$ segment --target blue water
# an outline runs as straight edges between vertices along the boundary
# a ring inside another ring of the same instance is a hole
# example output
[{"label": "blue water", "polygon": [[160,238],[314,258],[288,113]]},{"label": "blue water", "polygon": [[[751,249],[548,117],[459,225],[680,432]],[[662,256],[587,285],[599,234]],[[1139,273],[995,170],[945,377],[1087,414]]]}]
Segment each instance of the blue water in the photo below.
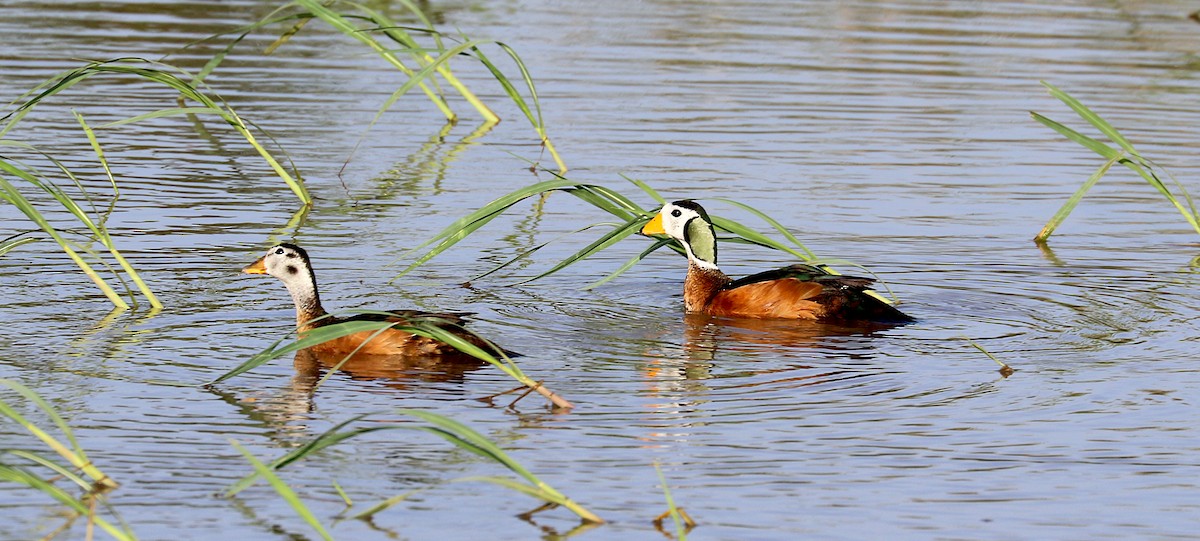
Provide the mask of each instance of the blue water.
[{"label": "blue water", "polygon": [[[599,236],[601,228],[563,238],[498,275],[458,285],[532,247],[609,217],[563,193],[523,204],[392,286],[409,249],[503,193],[551,177],[530,172],[527,159],[550,165],[532,129],[483,69],[462,58],[454,70],[505,120],[485,134],[467,103],[450,100],[461,119],[452,127],[418,91],[405,96],[367,133],[366,127],[403,77],[371,52],[315,22],[270,57],[260,53],[285,26],[253,35],[208,80],[239,114],[271,132],[302,172],[317,204],[295,225],[296,199],[245,141],[213,119],[204,137],[184,118],[172,117],[98,130],[122,191],[108,228],[167,308],[157,315],[143,308],[107,317],[110,305],[51,242],[29,244],[0,257],[0,374],[36,389],[64,414],[92,461],[122,484],[108,499],[141,539],[318,538],[270,487],[260,483],[232,500],[217,495],[251,470],[230,439],[268,460],[357,414],[376,413],[360,426],[402,420],[395,408],[418,408],[450,416],[486,434],[548,483],[609,520],[586,538],[658,538],[651,520],[667,508],[653,464],[660,464],[676,502],[701,524],[688,539],[1192,539],[1200,525],[1195,404],[1200,376],[1192,360],[1197,329],[1196,232],[1137,175],[1115,169],[1093,189],[1043,250],[1029,239],[1103,160],[1030,119],[1031,109],[1084,131],[1086,125],[1038,83],[1047,79],[1094,108],[1188,187],[1194,186],[1200,105],[1193,6],[1183,2],[1122,4],[725,2],[646,2],[436,2],[430,9],[438,27],[504,41],[518,51],[537,83],[546,126],[574,181],[610,185],[650,209],[655,203],[619,175],[644,180],[668,197],[705,199],[711,212],[772,229],[717,197],[748,203],[784,223],[818,255],[861,263],[883,278],[919,323],[865,335],[802,327],[714,324],[682,316],[683,260],[663,251],[598,290],[580,291],[648,246],[636,237],[549,278],[515,287]],[[562,508],[519,519],[539,502],[497,486],[451,479],[508,472],[419,431],[391,430],[365,434],[280,473],[338,539],[526,539],[567,534],[579,523]],[[509,409],[474,400],[515,386],[495,368],[339,372],[314,392],[309,372],[285,358],[212,388],[197,387],[236,366],[290,331],[293,310],[280,283],[236,273],[273,242],[287,238],[310,248],[328,308],[412,308],[476,311],[474,329],[523,354],[520,368],[577,404],[571,413],[552,413],[534,396]],[[182,45],[263,17],[275,6],[259,2],[8,3],[0,7],[0,95],[6,103],[79,60],[140,56],[198,70],[222,44]],[[171,92],[133,79],[108,77],[75,88],[38,108],[7,138],[34,143],[91,175],[83,180],[99,195],[107,184],[71,110],[97,126],[175,104]],[[38,539],[64,524],[63,507],[38,492],[0,484],[0,539]],[[732,245],[721,250],[722,268],[738,276],[790,262],[781,252]],[[409,490],[426,489],[368,522],[334,520],[344,508],[335,480],[359,509]],[[45,449],[21,427],[2,423],[0,448]],[[29,227],[6,205],[0,238]],[[1017,370],[1006,379],[969,338]],[[82,519],[57,538],[84,538]]]}]

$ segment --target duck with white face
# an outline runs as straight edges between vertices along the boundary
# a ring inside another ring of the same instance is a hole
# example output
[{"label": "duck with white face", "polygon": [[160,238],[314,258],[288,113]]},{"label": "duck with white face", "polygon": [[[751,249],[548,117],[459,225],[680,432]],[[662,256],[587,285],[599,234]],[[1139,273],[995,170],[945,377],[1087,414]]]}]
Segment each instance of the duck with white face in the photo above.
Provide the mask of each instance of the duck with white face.
[{"label": "duck with white face", "polygon": [[[458,312],[432,313],[409,310],[387,310],[388,314],[361,314],[345,318],[330,316],[322,306],[311,261],[306,251],[295,244],[281,243],[269,249],[265,255],[242,269],[242,273],[271,275],[282,281],[291,295],[296,311],[297,329],[301,335],[315,328],[348,321],[384,321],[400,323],[417,322],[438,326],[487,351],[492,349],[484,340],[462,329],[468,313]],[[381,332],[363,331],[313,346],[312,350],[318,353],[349,353],[353,351],[365,355],[433,356],[450,356],[461,357],[466,355],[446,343],[393,328]]]},{"label": "duck with white face", "polygon": [[693,200],[681,200],[665,204],[658,214],[645,225],[641,232],[646,235],[666,235],[680,243],[686,251],[689,265],[684,284],[684,303],[686,312],[729,317],[798,319],[850,323],[878,323],[893,324],[911,322],[912,318],[871,293],[869,289],[874,279],[830,274],[821,267],[799,264],[751,275],[735,281],[723,273],[717,265],[717,240],[712,222],[704,208]]}]

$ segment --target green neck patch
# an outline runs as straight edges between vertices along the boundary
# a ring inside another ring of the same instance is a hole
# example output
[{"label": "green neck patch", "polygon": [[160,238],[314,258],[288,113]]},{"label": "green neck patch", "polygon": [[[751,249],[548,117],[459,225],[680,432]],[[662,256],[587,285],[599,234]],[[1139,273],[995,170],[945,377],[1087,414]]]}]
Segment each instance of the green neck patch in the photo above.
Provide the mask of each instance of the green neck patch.
[{"label": "green neck patch", "polygon": [[715,265],[717,260],[717,247],[715,235],[712,225],[701,219],[693,218],[684,227],[684,240],[690,248],[693,256],[697,259]]}]

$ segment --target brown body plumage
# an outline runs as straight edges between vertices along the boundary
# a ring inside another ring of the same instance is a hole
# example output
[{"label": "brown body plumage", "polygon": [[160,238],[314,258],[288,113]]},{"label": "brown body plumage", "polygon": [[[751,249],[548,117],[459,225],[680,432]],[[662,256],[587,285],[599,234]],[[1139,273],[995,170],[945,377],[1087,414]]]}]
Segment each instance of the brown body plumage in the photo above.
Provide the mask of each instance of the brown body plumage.
[{"label": "brown body plumage", "polygon": [[799,264],[753,275],[735,281],[723,273],[716,265],[716,239],[710,219],[702,207],[693,201],[683,200],[668,204],[641,230],[645,234],[667,234],[681,243],[687,251],[689,266],[684,286],[684,305],[688,312],[730,317],[799,319],[850,322],[854,321],[896,323],[912,321],[910,317],[873,295],[869,289],[874,280],[867,278],[834,275],[818,266]]},{"label": "brown body plumage", "polygon": [[[319,327],[351,321],[391,322],[400,324],[419,323],[440,327],[473,344],[487,350],[491,348],[484,340],[462,329],[465,313],[429,313],[410,310],[388,310],[386,314],[361,314],[344,318],[330,316],[321,304],[315,277],[308,254],[297,245],[282,243],[271,248],[264,256],[242,269],[245,274],[267,274],[280,279],[286,285],[296,307],[297,330],[300,335]],[[362,331],[312,346],[313,351],[320,354],[356,352],[361,355],[447,356],[466,356],[455,348],[441,341],[393,328],[381,331]]]}]

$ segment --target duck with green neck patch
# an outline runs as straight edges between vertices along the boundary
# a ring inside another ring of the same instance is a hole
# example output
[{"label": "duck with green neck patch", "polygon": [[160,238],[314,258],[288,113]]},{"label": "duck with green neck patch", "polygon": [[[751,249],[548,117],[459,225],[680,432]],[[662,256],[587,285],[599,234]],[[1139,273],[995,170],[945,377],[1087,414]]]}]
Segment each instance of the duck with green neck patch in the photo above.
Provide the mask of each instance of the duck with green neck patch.
[{"label": "duck with green neck patch", "polygon": [[703,207],[690,199],[665,204],[660,211],[641,231],[645,235],[666,235],[679,242],[686,251],[689,265],[684,284],[684,305],[687,312],[729,317],[813,320],[846,323],[906,323],[914,320],[871,293],[869,288],[875,280],[868,278],[834,275],[817,266],[800,264],[751,275],[735,281],[722,272],[717,265],[717,243],[712,221]]}]

